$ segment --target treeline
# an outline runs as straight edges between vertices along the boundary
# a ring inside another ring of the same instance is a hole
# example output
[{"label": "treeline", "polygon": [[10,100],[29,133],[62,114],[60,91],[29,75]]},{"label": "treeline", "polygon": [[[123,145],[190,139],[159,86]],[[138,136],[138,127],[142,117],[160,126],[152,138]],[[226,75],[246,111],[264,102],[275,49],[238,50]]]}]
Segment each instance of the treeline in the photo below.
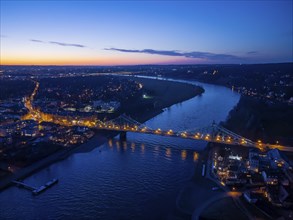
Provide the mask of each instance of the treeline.
[{"label": "treeline", "polygon": [[223,125],[227,128],[239,134],[256,141],[260,139],[265,142],[269,142],[275,144],[277,140],[280,144],[293,146],[293,126],[292,128],[293,120],[293,106],[289,106],[284,104],[276,104],[272,105],[266,102],[254,99],[250,97],[242,96],[239,102],[235,108],[231,111],[227,120]]},{"label": "treeline", "polygon": [[17,98],[21,97],[28,96],[33,92],[35,85],[36,84],[32,81],[28,80],[6,80],[2,79],[1,81],[0,79],[0,100],[4,100],[10,98]]}]

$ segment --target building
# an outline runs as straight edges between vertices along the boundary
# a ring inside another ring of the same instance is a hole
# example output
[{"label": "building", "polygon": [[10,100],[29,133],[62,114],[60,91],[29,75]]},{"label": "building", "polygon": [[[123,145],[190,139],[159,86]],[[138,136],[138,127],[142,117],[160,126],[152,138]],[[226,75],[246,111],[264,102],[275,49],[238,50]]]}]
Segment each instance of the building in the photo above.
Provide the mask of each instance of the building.
[{"label": "building", "polygon": [[255,172],[258,172],[259,171],[260,159],[259,154],[256,150],[252,149],[249,151],[248,166],[248,170]]}]

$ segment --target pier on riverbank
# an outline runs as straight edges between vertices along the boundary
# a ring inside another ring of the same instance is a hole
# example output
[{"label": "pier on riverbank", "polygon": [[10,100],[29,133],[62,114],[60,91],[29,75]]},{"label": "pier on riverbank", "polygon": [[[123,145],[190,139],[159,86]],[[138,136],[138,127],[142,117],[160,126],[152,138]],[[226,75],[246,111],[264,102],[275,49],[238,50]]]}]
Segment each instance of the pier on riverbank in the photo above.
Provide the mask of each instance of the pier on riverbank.
[{"label": "pier on riverbank", "polygon": [[58,183],[58,179],[55,178],[51,180],[45,184],[37,188],[38,187],[34,187],[27,184],[21,181],[17,181],[17,180],[12,181],[12,183],[16,184],[19,188],[20,187],[24,188],[32,192],[33,195],[37,195],[41,193],[42,192],[43,192],[55,184]]}]

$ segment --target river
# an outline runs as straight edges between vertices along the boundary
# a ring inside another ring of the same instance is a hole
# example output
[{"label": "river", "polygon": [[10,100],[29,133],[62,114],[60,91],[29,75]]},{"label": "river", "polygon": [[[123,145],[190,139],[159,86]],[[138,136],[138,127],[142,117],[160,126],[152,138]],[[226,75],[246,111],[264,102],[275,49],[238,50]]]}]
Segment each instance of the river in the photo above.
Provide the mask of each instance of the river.
[{"label": "river", "polygon": [[[166,219],[176,215],[176,198],[180,190],[191,177],[197,162],[198,153],[206,146],[206,142],[142,134],[128,133],[126,143],[122,144],[117,137],[98,147],[89,152],[77,153],[60,162],[53,164],[25,179],[26,183],[35,186],[39,186],[54,178],[59,178],[59,183],[38,196],[34,196],[27,190],[15,187],[11,187],[0,193],[0,219]],[[188,82],[201,86],[206,90],[203,94],[181,103],[169,107],[162,113],[146,122],[147,126],[154,128],[169,129],[176,131],[204,127],[210,125],[213,120],[217,123],[225,120],[229,112],[238,102],[240,97],[238,93],[233,92],[225,87],[190,81]]]}]

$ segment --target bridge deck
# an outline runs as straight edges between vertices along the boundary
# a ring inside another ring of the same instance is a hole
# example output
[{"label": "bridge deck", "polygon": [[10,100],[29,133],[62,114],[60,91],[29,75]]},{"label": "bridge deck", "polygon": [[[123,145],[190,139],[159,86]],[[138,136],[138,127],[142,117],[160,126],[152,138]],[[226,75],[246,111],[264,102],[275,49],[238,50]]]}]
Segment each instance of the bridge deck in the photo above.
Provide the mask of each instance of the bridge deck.
[{"label": "bridge deck", "polygon": [[264,144],[260,142],[254,142],[246,138],[245,138],[217,125],[213,128],[216,128],[216,132],[214,134],[206,133],[192,132],[194,133],[184,132],[174,132],[171,130],[166,131],[159,129],[154,130],[146,127],[141,128],[137,126],[132,127],[130,126],[105,125],[100,125],[91,128],[104,130],[108,130],[120,132],[130,132],[146,134],[151,134],[169,137],[177,137],[187,139],[195,140],[199,140],[216,143],[220,143],[230,145],[237,145],[247,147],[252,147],[260,149],[267,147],[273,149],[275,148],[284,151],[289,151],[293,152],[293,148],[285,146],[268,144]]}]

